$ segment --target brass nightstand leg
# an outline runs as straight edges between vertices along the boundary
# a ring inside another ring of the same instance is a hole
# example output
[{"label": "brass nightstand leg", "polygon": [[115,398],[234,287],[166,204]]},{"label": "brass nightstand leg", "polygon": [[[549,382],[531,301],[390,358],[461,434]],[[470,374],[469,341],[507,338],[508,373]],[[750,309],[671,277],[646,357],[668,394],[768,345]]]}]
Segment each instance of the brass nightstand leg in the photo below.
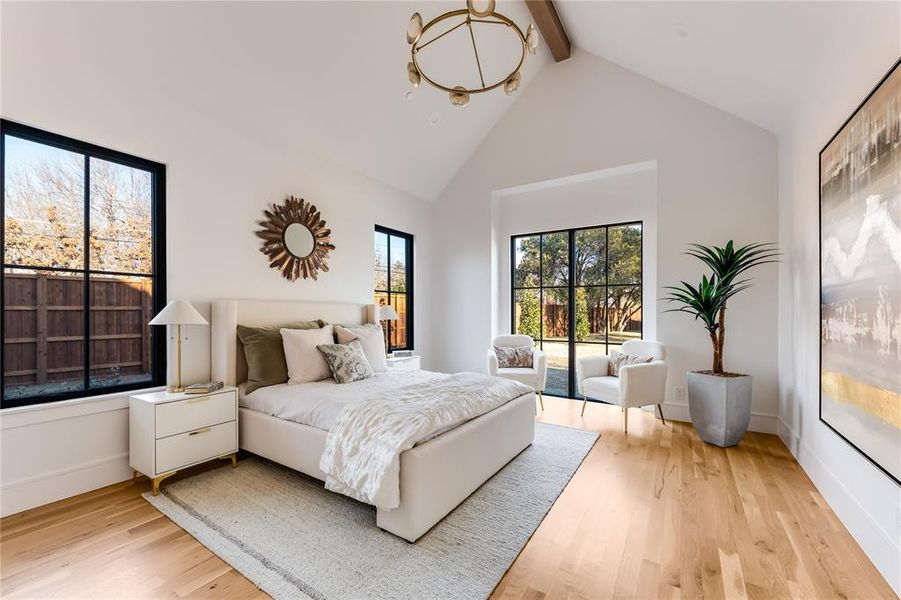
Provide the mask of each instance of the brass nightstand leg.
[{"label": "brass nightstand leg", "polygon": [[219,459],[230,459],[232,464],[232,467],[235,468],[237,467],[236,457],[236,453],[231,453],[231,454],[220,456]]},{"label": "brass nightstand leg", "polygon": [[152,479],[152,495],[155,496],[159,495],[159,487],[161,482],[165,479],[175,474],[177,471],[170,471]]}]

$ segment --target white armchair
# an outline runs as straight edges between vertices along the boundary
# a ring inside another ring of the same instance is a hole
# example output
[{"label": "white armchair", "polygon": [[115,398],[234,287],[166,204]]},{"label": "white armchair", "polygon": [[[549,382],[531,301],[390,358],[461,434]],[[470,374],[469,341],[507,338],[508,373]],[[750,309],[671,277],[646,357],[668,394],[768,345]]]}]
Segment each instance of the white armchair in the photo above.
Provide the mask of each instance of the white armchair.
[{"label": "white armchair", "polygon": [[621,368],[619,377],[608,376],[609,356],[594,356],[579,358],[576,362],[576,377],[578,392],[583,395],[582,416],[589,398],[595,399],[622,407],[624,432],[628,433],[628,408],[655,404],[662,420],[665,425],[662,407],[665,395],[667,370],[665,361],[666,355],[665,346],[657,342],[641,340],[629,340],[622,345],[622,352],[635,356],[650,356],[654,359],[649,363],[630,365]]},{"label": "white armchair", "polygon": [[[542,350],[534,349],[534,341],[530,336],[522,335],[501,335],[494,338],[492,345],[487,354],[488,371],[489,375],[515,380],[530,386],[536,390],[541,407],[543,411],[543,399],[542,394],[545,383],[547,367],[547,356]],[[533,347],[533,368],[498,368],[498,359],[494,350],[494,346],[503,347]]]}]

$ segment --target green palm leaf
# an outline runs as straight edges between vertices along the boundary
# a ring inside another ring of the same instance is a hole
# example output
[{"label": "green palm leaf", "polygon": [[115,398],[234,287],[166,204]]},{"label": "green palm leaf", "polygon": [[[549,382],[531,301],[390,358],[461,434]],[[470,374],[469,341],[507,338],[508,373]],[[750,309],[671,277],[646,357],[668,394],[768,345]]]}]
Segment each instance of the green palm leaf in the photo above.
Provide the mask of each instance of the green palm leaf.
[{"label": "green palm leaf", "polygon": [[774,243],[754,243],[736,247],[733,241],[729,240],[724,247],[690,244],[686,253],[702,261],[712,272],[710,277],[704,276],[696,287],[682,280],[678,286],[665,286],[668,293],[662,300],[678,305],[663,312],[681,312],[689,314],[702,323],[710,335],[714,350],[713,372],[722,372],[722,357],[725,335],[725,317],[727,302],[736,294],[750,287],[752,281],[748,278],[739,279],[739,276],[756,266],[778,262],[781,254]]}]

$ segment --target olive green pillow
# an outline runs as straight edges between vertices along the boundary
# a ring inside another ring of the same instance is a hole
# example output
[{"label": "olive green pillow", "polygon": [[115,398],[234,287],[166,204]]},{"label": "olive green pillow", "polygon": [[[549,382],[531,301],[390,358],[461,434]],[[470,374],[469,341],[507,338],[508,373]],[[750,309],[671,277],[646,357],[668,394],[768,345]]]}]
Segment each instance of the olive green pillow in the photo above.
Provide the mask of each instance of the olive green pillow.
[{"label": "olive green pillow", "polygon": [[248,369],[248,375],[244,393],[250,393],[262,387],[283,383],[288,380],[287,366],[280,329],[284,328],[293,329],[318,329],[328,324],[321,320],[300,322],[279,326],[261,327],[237,326],[237,334],[243,345]]}]

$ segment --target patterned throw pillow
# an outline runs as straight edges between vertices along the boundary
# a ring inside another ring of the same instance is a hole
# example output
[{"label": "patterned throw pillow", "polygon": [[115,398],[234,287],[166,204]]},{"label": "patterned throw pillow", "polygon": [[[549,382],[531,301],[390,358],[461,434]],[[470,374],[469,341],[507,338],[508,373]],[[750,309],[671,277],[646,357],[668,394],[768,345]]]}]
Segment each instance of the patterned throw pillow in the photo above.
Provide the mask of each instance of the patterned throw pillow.
[{"label": "patterned throw pillow", "polygon": [[494,346],[494,350],[498,360],[498,368],[533,368],[533,348],[525,346],[515,347],[504,347]]},{"label": "patterned throw pillow", "polygon": [[635,356],[619,352],[620,351],[613,350],[609,358],[608,367],[608,375],[610,376],[619,377],[620,370],[621,368],[629,365],[649,363],[653,360],[653,357],[647,357]]},{"label": "patterned throw pillow", "polygon": [[374,376],[372,368],[364,353],[363,348],[359,340],[355,339],[346,344],[337,344],[317,345],[318,350],[323,354],[335,380],[340,384],[367,379]]}]

